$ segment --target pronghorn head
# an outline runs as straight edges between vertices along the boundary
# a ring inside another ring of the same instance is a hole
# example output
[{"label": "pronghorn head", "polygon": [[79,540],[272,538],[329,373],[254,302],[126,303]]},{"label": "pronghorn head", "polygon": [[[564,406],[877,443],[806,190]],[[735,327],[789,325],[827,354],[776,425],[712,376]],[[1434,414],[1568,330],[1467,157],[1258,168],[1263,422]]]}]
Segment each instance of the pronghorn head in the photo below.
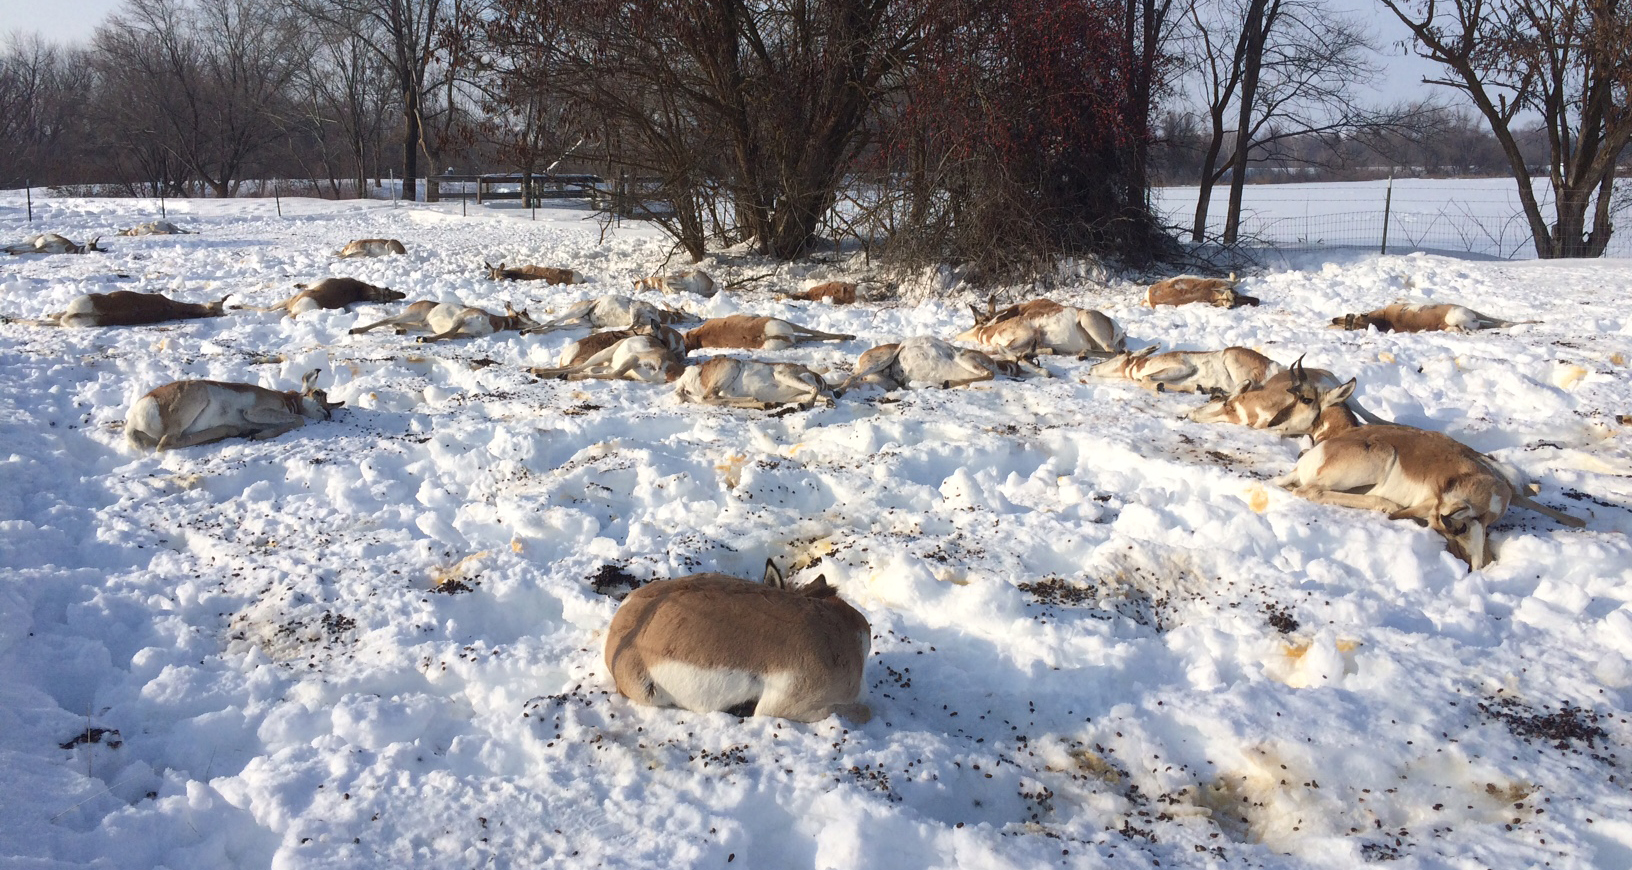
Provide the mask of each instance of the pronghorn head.
[{"label": "pronghorn head", "polygon": [[986,311],[982,312],[978,306],[972,303],[968,306],[973,316],[974,326],[979,327],[992,322],[997,319],[996,294],[994,293],[988,296]]},{"label": "pronghorn head", "polygon": [[505,268],[505,263],[503,262],[496,266],[484,260],[484,266],[488,269],[490,280],[501,280],[503,276],[503,272]]},{"label": "pronghorn head", "polygon": [[510,302],[505,302],[505,312],[506,328],[519,331],[533,328],[541,325],[533,319],[525,309],[516,310]]},{"label": "pronghorn head", "polygon": [[83,246],[79,246],[75,252],[81,254],[92,251],[103,252],[106,250],[99,247],[100,236],[93,238]]},{"label": "pronghorn head", "polygon": [[1364,330],[1373,325],[1373,319],[1370,314],[1355,314],[1351,313],[1332,319],[1330,328],[1335,328],[1347,330]]},{"label": "pronghorn head", "polygon": [[302,378],[300,394],[303,412],[307,416],[324,420],[331,419],[334,410],[344,406],[343,402],[328,402],[326,392],[316,387],[318,377],[322,369],[312,369]]},{"label": "pronghorn head", "polygon": [[1130,367],[1155,353],[1158,348],[1157,344],[1134,351],[1123,351],[1090,368],[1088,374],[1094,377],[1109,378],[1130,379],[1129,371]]},{"label": "pronghorn head", "polygon": [[1291,386],[1277,396],[1271,391],[1255,391],[1270,394],[1265,398],[1282,403],[1264,429],[1290,436],[1313,433],[1321,423],[1327,409],[1341,405],[1351,397],[1357,385],[1356,379],[1352,379],[1330,390],[1322,390],[1310,380],[1303,365],[1302,355],[1289,367]]}]

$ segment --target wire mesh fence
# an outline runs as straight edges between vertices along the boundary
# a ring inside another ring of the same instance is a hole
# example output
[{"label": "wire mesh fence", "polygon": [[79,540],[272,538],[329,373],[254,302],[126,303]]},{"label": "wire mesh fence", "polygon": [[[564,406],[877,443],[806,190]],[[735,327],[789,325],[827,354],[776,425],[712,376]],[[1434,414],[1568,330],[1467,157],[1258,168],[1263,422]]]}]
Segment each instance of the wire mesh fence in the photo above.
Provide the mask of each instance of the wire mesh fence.
[{"label": "wire mesh fence", "polygon": [[[1417,251],[1460,253],[1508,259],[1534,258],[1535,252],[1520,200],[1510,181],[1490,179],[1436,180],[1403,179],[1395,182],[1391,197],[1387,181],[1248,186],[1244,197],[1240,236],[1255,243],[1287,250],[1316,250],[1329,247],[1384,249],[1390,254]],[[1157,209],[1172,227],[1193,226],[1197,188],[1160,188],[1154,197]],[[1222,234],[1225,199],[1216,194],[1209,209],[1208,234],[1215,239]],[[1632,231],[1613,235],[1605,256],[1632,257]],[[1544,215],[1551,215],[1551,189],[1539,184],[1537,194]]]}]

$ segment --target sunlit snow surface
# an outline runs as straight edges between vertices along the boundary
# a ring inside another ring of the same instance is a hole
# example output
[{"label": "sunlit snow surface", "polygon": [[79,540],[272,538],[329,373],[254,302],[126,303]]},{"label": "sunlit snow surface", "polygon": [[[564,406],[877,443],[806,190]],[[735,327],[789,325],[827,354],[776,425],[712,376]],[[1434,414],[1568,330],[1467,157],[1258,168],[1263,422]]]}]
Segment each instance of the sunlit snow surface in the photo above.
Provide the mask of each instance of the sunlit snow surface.
[{"label": "sunlit snow surface", "polygon": [[[1420,254],[1279,265],[1244,282],[1260,309],[1140,309],[1135,285],[1080,286],[1053,295],[1115,316],[1134,343],[1207,350],[1237,344],[1359,377],[1359,402],[1379,415],[1447,432],[1538,479],[1543,502],[1589,518],[1582,532],[1515,508],[1495,530],[1496,564],[1471,575],[1430,531],[1379,514],[1305,503],[1266,484],[1295,461],[1296,443],[1182,418],[1199,400],[1114,382],[1079,383],[1089,363],[1049,357],[1055,379],[903,393],[853,392],[832,408],[778,415],[678,405],[667,389],[632,383],[535,381],[522,368],[548,364],[583,330],[425,346],[391,334],[346,335],[398,306],[99,330],[0,325],[0,863],[18,867],[530,867],[965,868],[1244,866],[1347,868],[1397,858],[1396,867],[1611,868],[1631,866],[1632,468],[1620,415],[1632,413],[1632,263],[1468,262]],[[31,228],[20,195],[0,195],[0,243],[43,231],[105,238],[110,254],[0,259],[0,314],[36,319],[83,293],[128,289],[270,306],[311,278],[345,274],[428,298],[546,313],[659,269],[670,246],[650,228],[601,229],[570,208],[527,213],[310,201],[169,202],[169,218],[199,235],[122,239],[110,231],[159,216],[134,200],[37,199]],[[601,659],[602,633],[617,603],[593,581],[716,570],[756,578],[767,556],[835,584],[873,623],[864,727],[637,708],[615,694]],[[312,367],[343,411],[268,442],[234,440],[157,455],[129,452],[119,429],[131,401],[164,381],[203,377],[291,388]],[[768,313],[859,339],[765,355],[843,374],[862,349],[917,333],[948,337],[967,326],[967,298],[835,308],[774,297],[839,272],[807,265],[686,306],[700,314]],[[1529,325],[1477,335],[1386,335],[1325,330],[1328,318],[1402,299],[1456,302]],[[574,267],[595,280],[568,288],[488,282],[482,260]],[[401,238],[408,256],[338,262],[330,252],[366,236]],[[721,284],[773,272],[764,262],[707,262]]]}]

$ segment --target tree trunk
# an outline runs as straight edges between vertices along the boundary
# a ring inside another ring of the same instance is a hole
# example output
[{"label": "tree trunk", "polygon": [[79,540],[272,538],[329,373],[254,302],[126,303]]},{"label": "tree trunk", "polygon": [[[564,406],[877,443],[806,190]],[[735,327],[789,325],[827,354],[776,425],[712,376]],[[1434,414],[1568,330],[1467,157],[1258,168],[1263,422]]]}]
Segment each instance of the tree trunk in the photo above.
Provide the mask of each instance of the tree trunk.
[{"label": "tree trunk", "polygon": [[[1238,122],[1234,146],[1229,199],[1223,238],[1224,244],[1236,244],[1239,235],[1240,213],[1243,196],[1252,126],[1251,122],[1261,69],[1266,33],[1274,14],[1273,10],[1266,12],[1266,0],[1252,0],[1247,11],[1247,41],[1239,98]],[[1275,0],[1277,9],[1280,0]]]},{"label": "tree trunk", "polygon": [[405,105],[404,132],[402,163],[402,198],[406,201],[417,201],[418,166],[417,162],[420,136],[419,117],[413,103],[413,93],[404,94]]}]

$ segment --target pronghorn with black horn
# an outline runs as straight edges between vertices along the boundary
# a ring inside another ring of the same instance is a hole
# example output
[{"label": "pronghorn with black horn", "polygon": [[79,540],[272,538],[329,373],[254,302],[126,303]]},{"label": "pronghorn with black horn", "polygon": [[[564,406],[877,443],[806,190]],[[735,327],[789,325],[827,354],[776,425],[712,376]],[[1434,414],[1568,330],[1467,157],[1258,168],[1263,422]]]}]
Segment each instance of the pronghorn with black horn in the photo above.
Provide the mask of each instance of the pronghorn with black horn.
[{"label": "pronghorn with black horn", "polygon": [[976,325],[953,338],[957,341],[967,341],[1012,358],[1030,358],[1038,354],[1056,354],[1075,355],[1080,359],[1093,355],[1109,355],[1119,351],[1125,346],[1125,334],[1113,320],[1099,311],[1068,306],[1047,299],[1024,302],[999,311],[992,295],[983,314],[976,305],[969,305]]},{"label": "pronghorn with black horn", "polygon": [[671,308],[658,306],[623,295],[614,294],[571,304],[562,314],[529,329],[527,333],[541,333],[563,328],[582,326],[598,329],[616,329],[627,328],[644,323],[671,324],[693,319],[691,315]]},{"label": "pronghorn with black horn", "polygon": [[160,294],[149,294],[121,290],[105,294],[97,293],[81,295],[72,300],[65,311],[51,314],[41,321],[26,321],[35,325],[47,325],[69,327],[96,327],[141,325],[180,320],[219,317],[224,315],[226,297],[211,303],[189,303],[172,300]]},{"label": "pronghorn with black horn", "polygon": [[240,436],[256,440],[269,439],[303,425],[307,419],[328,420],[343,403],[327,401],[326,392],[315,388],[320,369],[305,374],[300,390],[279,391],[248,384],[201,380],[176,381],[154,389],[134,402],[126,416],[125,437],[132,448],[174,449]]},{"label": "pronghorn with black horn", "polygon": [[525,310],[518,311],[506,302],[504,315],[492,314],[480,308],[465,306],[459,303],[439,303],[432,301],[419,301],[411,304],[402,314],[349,330],[349,334],[362,334],[381,327],[390,327],[399,335],[409,331],[428,331],[434,334],[417,338],[418,343],[431,343],[449,339],[487,336],[502,331],[520,331],[538,325]]},{"label": "pronghorn with black horn", "polygon": [[658,290],[665,293],[689,292],[706,297],[712,297],[717,291],[716,283],[705,270],[690,270],[658,276],[651,276],[633,279],[632,285],[635,290]]},{"label": "pronghorn with black horn", "polygon": [[820,375],[801,365],[790,363],[770,363],[726,357],[715,357],[687,368],[676,384],[676,396],[680,401],[742,408],[769,409],[787,405],[796,405],[809,409],[819,401],[830,406],[834,403],[833,391]]},{"label": "pronghorn with black horn", "polygon": [[1144,301],[1145,306],[1170,305],[1174,306],[1196,303],[1203,303],[1228,309],[1246,305],[1257,306],[1261,300],[1236,292],[1237,281],[1233,272],[1228,279],[1210,278],[1189,275],[1170,278],[1155,282],[1147,290]]},{"label": "pronghorn with black horn", "polygon": [[712,572],[652,582],[630,593],[619,606],[607,631],[604,659],[619,692],[638,704],[673,707],[694,711],[767,716],[810,722],[835,714],[858,724],[870,720],[871,710],[859,701],[871,636],[868,619],[843,600],[822,576],[796,590],[787,588],[780,573],[768,560],[764,584]]},{"label": "pronghorn with black horn", "polygon": [[106,250],[98,246],[100,236],[94,238],[84,245],[77,244],[57,233],[46,233],[31,237],[26,242],[7,246],[3,248],[6,253],[12,255],[39,254],[82,254],[93,251],[102,253]]},{"label": "pronghorn with black horn", "polygon": [[266,307],[255,307],[233,306],[237,309],[261,312],[282,311],[288,316],[292,317],[308,311],[323,309],[339,309],[361,302],[381,303],[399,301],[406,298],[406,294],[392,289],[371,285],[356,279],[344,277],[330,277],[308,284],[295,284],[300,292],[278,304]]},{"label": "pronghorn with black horn", "polygon": [[1488,530],[1512,504],[1539,512],[1571,527],[1582,528],[1585,522],[1530,499],[1517,472],[1441,433],[1394,424],[1364,426],[1340,404],[1324,409],[1310,432],[1317,443],[1299,459],[1293,471],[1273,481],[1298,495],[1316,502],[1388,512],[1391,518],[1420,520],[1446,539],[1451,553],[1478,570],[1493,561],[1488,542]]},{"label": "pronghorn with black horn", "polygon": [[738,314],[707,320],[685,333],[686,346],[689,351],[709,348],[783,350],[801,343],[821,341],[846,341],[854,339],[854,335],[823,332],[798,325],[782,319]]},{"label": "pronghorn with black horn", "polygon": [[834,390],[839,396],[859,385],[877,385],[888,391],[922,385],[950,388],[991,380],[999,376],[1020,377],[1023,373],[1020,365],[1012,361],[997,361],[981,352],[959,347],[933,337],[922,336],[872,348],[860,355],[850,377]]},{"label": "pronghorn with black horn", "polygon": [[1152,391],[1203,392],[1228,395],[1243,389],[1262,384],[1286,367],[1257,352],[1243,347],[1232,347],[1219,351],[1174,351],[1157,354],[1155,345],[1137,351],[1121,353],[1090,368],[1089,375],[1094,377],[1130,379]]},{"label": "pronghorn with black horn", "polygon": [[1192,420],[1205,423],[1231,423],[1274,432],[1287,436],[1313,435],[1320,426],[1330,424],[1332,418],[1326,412],[1332,408],[1347,405],[1347,410],[1370,423],[1383,424],[1389,423],[1359,407],[1352,398],[1356,383],[1353,379],[1342,383],[1332,372],[1322,369],[1305,369],[1301,356],[1290,368],[1272,375],[1261,384],[1244,386],[1230,396],[1216,398],[1188,415]]},{"label": "pronghorn with black horn", "polygon": [[507,268],[503,261],[497,267],[484,261],[484,265],[489,271],[490,280],[507,280],[524,281],[541,280],[550,285],[582,284],[588,281],[584,275],[571,269],[530,265]]},{"label": "pronghorn with black horn", "polygon": [[1464,306],[1449,304],[1423,304],[1395,303],[1370,312],[1344,315],[1333,319],[1330,327],[1351,330],[1374,328],[1382,332],[1404,332],[1408,333],[1434,331],[1467,332],[1541,322],[1537,321],[1509,321],[1482,314]]},{"label": "pronghorn with black horn", "polygon": [[333,255],[339,258],[363,258],[406,254],[406,250],[402,242],[394,239],[363,239],[351,241]]}]

